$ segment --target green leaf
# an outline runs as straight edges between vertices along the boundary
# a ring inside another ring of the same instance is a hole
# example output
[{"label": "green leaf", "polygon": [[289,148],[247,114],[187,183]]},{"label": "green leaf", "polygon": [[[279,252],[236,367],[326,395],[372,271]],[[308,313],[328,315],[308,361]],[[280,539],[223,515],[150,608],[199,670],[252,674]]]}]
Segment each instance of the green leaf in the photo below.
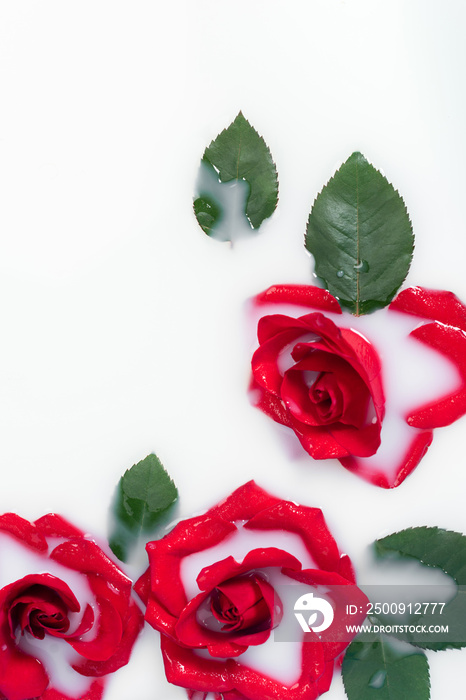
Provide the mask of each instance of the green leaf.
[{"label": "green leaf", "polygon": [[211,235],[215,228],[215,226],[221,218],[222,214],[219,204],[215,202],[211,196],[206,194],[201,197],[198,197],[194,202],[194,212],[200,226],[207,235]]},{"label": "green leaf", "polygon": [[404,638],[419,647],[437,651],[452,648],[462,648],[466,646],[466,536],[460,533],[446,530],[436,527],[415,527],[398,532],[376,541],[375,546],[376,552],[381,558],[395,553],[402,557],[413,558],[425,565],[441,569],[455,581],[458,587],[455,597],[447,603],[440,614],[413,616],[412,620],[417,625],[449,625],[448,639],[454,641],[434,641],[426,642],[414,641],[406,634]]},{"label": "green leaf", "polygon": [[404,650],[394,647],[385,637],[375,634],[373,640],[368,642],[360,642],[357,637],[347,649],[343,662],[342,671],[345,690],[349,700],[430,700],[430,687],[429,666],[426,656],[421,652],[413,652],[412,647]]},{"label": "green leaf", "polygon": [[368,162],[361,153],[356,152],[342,165],[315,200],[309,217],[305,239],[306,248],[315,258],[315,273],[333,295],[354,314],[359,315],[384,307],[390,302],[407,275],[413,254],[414,240],[411,223],[403,200],[387,179]]},{"label": "green leaf", "polygon": [[112,550],[120,560],[127,561],[130,550],[140,536],[152,534],[167,512],[178,499],[178,493],[175,485],[156,455],[150,454],[144,459],[127,470],[121,478],[117,487],[116,495],[113,505],[113,518],[109,543]]},{"label": "green leaf", "polygon": [[[249,230],[259,228],[263,221],[272,215],[276,207],[278,199],[278,182],[276,168],[269,149],[264,140],[240,112],[232,123],[214,139],[204,152],[202,163],[214,172],[218,183],[235,183],[247,185],[245,204],[241,204],[241,195],[236,205],[241,210],[234,213],[236,219],[242,216]],[[215,235],[216,227],[225,216],[225,207],[218,189],[204,175],[198,185],[198,192],[194,202],[194,211],[201,228],[209,235]],[[235,232],[229,232],[220,236],[224,240],[232,240],[235,236]]]}]

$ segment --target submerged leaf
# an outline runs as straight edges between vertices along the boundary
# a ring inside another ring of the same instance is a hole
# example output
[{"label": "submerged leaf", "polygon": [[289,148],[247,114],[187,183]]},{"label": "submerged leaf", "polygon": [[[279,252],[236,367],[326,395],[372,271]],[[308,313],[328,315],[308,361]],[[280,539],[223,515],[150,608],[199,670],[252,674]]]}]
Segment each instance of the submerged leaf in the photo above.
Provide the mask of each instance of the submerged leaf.
[{"label": "submerged leaf", "polygon": [[[269,149],[264,140],[240,112],[234,121],[211,142],[204,152],[194,205],[194,211],[199,224],[206,233],[222,240],[232,240],[238,236],[238,229],[243,219],[243,230],[250,231],[259,228],[263,221],[272,215],[276,207],[278,199],[278,182],[276,168]],[[226,183],[236,186],[238,190],[220,189]]]},{"label": "submerged leaf", "polygon": [[436,527],[418,527],[407,529],[375,541],[376,553],[381,557],[395,553],[402,557],[413,558],[427,566],[438,568],[451,577],[457,584],[456,596],[444,606],[430,614],[412,616],[410,622],[419,625],[448,627],[448,641],[424,641],[413,640],[409,634],[404,634],[403,638],[419,647],[437,651],[452,648],[462,648],[466,646],[466,536],[460,533],[446,530]]},{"label": "submerged leaf", "polygon": [[360,153],[356,152],[342,165],[315,200],[308,220],[305,244],[308,251],[314,256],[316,273],[330,292],[339,299],[340,303],[357,316],[385,306],[390,302],[407,275],[411,263],[414,245],[414,239],[411,223],[403,199],[383,175],[372,166]]},{"label": "submerged leaf", "polygon": [[151,454],[125,472],[118,484],[116,496],[113,506],[113,522],[109,543],[112,550],[122,561],[126,561],[130,549],[140,535],[153,533],[167,511],[178,500],[178,493],[175,485],[156,455]]},{"label": "submerged leaf", "polygon": [[372,641],[362,642],[356,638],[348,648],[345,655],[342,667],[343,681],[348,700],[430,700],[430,682],[428,660],[422,652],[415,652],[405,644],[402,648],[395,648],[383,635],[374,635]]}]

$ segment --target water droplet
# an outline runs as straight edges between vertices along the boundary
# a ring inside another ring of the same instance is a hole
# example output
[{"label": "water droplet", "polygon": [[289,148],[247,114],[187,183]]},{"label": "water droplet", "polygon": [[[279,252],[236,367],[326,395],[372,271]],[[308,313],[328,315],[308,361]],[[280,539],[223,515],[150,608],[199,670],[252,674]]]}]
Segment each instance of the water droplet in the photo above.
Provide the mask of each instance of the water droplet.
[{"label": "water droplet", "polygon": [[342,278],[344,275],[344,271],[342,270],[338,270],[336,274],[336,275],[338,278]]},{"label": "water droplet", "polygon": [[361,260],[359,263],[354,266],[356,270],[358,270],[360,272],[368,272],[369,270],[369,265],[367,261],[365,260]]},{"label": "water droplet", "polygon": [[376,689],[382,688],[385,682],[387,673],[385,670],[380,670],[373,674],[369,681],[369,687]]}]

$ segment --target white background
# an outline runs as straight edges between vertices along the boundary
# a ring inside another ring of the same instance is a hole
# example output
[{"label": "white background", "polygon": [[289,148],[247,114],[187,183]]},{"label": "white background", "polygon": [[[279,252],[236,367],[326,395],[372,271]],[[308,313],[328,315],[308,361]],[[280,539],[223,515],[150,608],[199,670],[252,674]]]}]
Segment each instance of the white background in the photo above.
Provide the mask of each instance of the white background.
[{"label": "white background", "polygon": [[[315,195],[340,163],[357,149],[385,173],[405,198],[414,226],[417,248],[407,283],[453,290],[466,301],[464,200],[466,191],[465,6],[458,0],[438,3],[427,0],[287,0],[216,0],[39,2],[3,0],[0,10],[0,508],[33,519],[49,511],[59,512],[104,539],[108,506],[114,487],[124,470],[154,450],[179,485],[181,517],[203,510],[251,477],[277,495],[322,508],[334,536],[355,563],[361,582],[373,575],[367,546],[377,537],[408,526],[435,525],[466,532],[464,435],[466,419],[436,432],[432,447],[414,474],[397,491],[381,491],[350,474],[336,462],[314,462],[302,451],[291,454],[282,430],[249,404],[246,393],[253,342],[245,323],[244,300],[275,282],[311,282],[312,264],[303,247],[305,223]],[[192,215],[192,196],[198,164],[206,145],[241,111],[264,136],[276,160],[280,182],[280,206],[258,235],[231,248],[205,237]],[[182,700],[185,691],[165,684],[155,633],[147,629],[130,665],[114,676],[105,700]],[[465,651],[430,655],[433,700],[461,698]],[[329,700],[345,698],[339,677],[328,694]]]}]

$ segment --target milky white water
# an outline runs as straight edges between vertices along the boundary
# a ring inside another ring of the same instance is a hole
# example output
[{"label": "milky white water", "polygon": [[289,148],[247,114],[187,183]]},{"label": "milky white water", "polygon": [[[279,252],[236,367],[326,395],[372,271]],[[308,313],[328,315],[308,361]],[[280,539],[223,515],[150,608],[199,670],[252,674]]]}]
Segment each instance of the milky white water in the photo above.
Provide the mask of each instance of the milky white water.
[{"label": "milky white water", "polygon": [[[18,543],[16,539],[5,533],[0,533],[0,588],[31,574],[48,573],[65,582],[70,588],[80,603],[81,609],[76,613],[69,612],[70,627],[69,634],[78,627],[87,604],[93,607],[96,618],[98,614],[95,603],[95,599],[86,580],[82,575],[40,555]],[[44,640],[39,640],[27,632],[17,637],[19,648],[41,660],[51,681],[51,686],[71,697],[78,697],[88,689],[92,680],[74,671],[71,665],[82,658],[65,640],[45,635]],[[80,638],[91,639],[95,632],[95,627]],[[60,540],[55,540],[54,545],[58,544]]]},{"label": "milky white water", "polygon": [[[317,568],[315,563],[298,535],[280,530],[254,531],[243,528],[241,523],[236,523],[238,527],[237,531],[215,546],[188,556],[182,560],[180,576],[188,598],[192,598],[200,592],[195,579],[202,569],[231,555],[236,561],[241,562],[248,552],[256,548],[275,547],[294,555],[302,564],[303,568]],[[290,641],[279,643],[275,641],[272,633],[266,642],[257,646],[250,646],[247,651],[238,657],[239,662],[288,686],[297,682],[301,673],[301,641]],[[260,572],[275,589],[279,585],[284,619],[293,616],[293,606],[297,599],[291,588],[296,584],[277,569],[268,567]]]},{"label": "milky white water", "polygon": [[208,195],[214,201],[221,211],[221,216],[214,226],[210,235],[220,241],[234,241],[251,234],[253,230],[245,214],[246,205],[250,189],[248,183],[244,180],[234,180],[227,182],[221,182],[215,169],[204,162],[201,162],[195,189],[195,198]]},{"label": "milky white water", "polygon": [[[430,321],[386,308],[364,316],[357,317],[345,312],[341,315],[325,312],[325,316],[331,319],[337,326],[351,329],[360,334],[373,344],[381,360],[383,385],[386,402],[381,434],[381,445],[375,455],[367,458],[360,458],[366,469],[382,470],[388,479],[392,481],[414,435],[421,431],[406,424],[405,418],[411,412],[434,400],[439,399],[458,389],[460,385],[460,375],[455,365],[445,356],[408,335],[412,330]],[[313,312],[313,309],[291,305],[269,304],[253,309],[254,320],[269,314],[283,314],[295,317]],[[289,347],[279,357],[279,369],[283,373],[293,362]],[[302,337],[309,342],[316,338],[311,334]]]}]

